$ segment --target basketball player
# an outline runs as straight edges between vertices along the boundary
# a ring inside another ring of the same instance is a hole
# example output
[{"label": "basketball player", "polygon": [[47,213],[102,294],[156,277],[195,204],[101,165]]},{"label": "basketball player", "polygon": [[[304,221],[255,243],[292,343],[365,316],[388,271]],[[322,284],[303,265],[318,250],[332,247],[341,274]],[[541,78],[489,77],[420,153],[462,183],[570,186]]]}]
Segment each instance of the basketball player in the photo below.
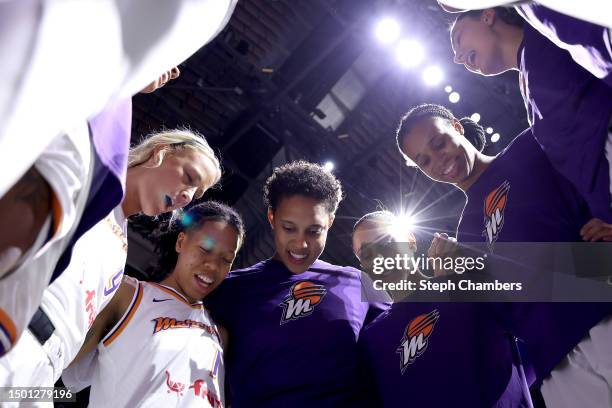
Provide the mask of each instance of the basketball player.
[{"label": "basketball player", "polygon": [[408,406],[426,407],[527,408],[530,400],[528,388],[519,375],[520,365],[513,364],[512,348],[505,330],[496,320],[489,303],[441,303],[413,302],[409,297],[393,304],[390,309],[365,328],[359,340],[360,358],[364,394],[368,395],[370,406],[389,408]]},{"label": "basketball player", "polygon": [[[575,3],[574,14],[568,14],[566,10],[555,10],[555,6],[561,6],[559,2],[546,3],[527,1],[515,5],[514,8],[532,27],[559,47],[569,52],[573,60],[596,77],[605,81],[608,85],[612,86],[612,6],[601,2],[595,6],[582,3]],[[495,4],[484,4],[488,2],[476,2],[468,0],[441,0],[439,2],[442,8],[450,12],[462,12],[468,9],[485,9],[499,5],[507,1],[488,1]],[[591,23],[587,17],[585,21],[580,19],[583,11],[591,12],[600,19]],[[463,2],[466,9],[449,8],[446,4],[454,3],[458,4]],[[573,2],[568,2],[564,6],[568,6]]]},{"label": "basketball player", "polygon": [[[88,230],[104,218],[120,204],[124,196],[126,171],[131,130],[131,98],[108,105],[102,113],[70,132],[60,135],[30,170],[0,201],[0,226],[5,232],[14,229],[15,221],[20,220],[19,225],[14,234],[3,234],[0,240],[0,356],[12,348],[32,318],[40,303],[44,289],[63,272],[69,262],[75,242]],[[173,73],[165,73],[145,89],[151,91],[163,82],[158,82]],[[55,231],[49,231],[52,224]]]},{"label": "basketball player", "polygon": [[297,160],[276,168],[264,185],[264,202],[268,209],[268,219],[274,236],[275,252],[272,258],[241,270],[233,271],[213,295],[205,300],[215,319],[228,330],[230,340],[226,361],[233,408],[258,406],[275,407],[358,407],[362,402],[357,384],[357,339],[362,327],[387,308],[389,303],[375,301],[370,281],[362,283],[362,272],[353,268],[333,265],[319,259],[325,247],[326,240],[342,195],[341,183],[320,165]]},{"label": "basketball player", "polygon": [[[132,406],[225,407],[223,349],[219,331],[201,301],[219,285],[229,271],[244,237],[244,227],[241,218],[233,209],[217,202],[204,202],[193,207],[177,220],[169,233],[177,237],[173,248],[163,248],[163,253],[168,254],[170,249],[174,249],[175,264],[160,283],[144,282],[126,277],[107,307],[98,315],[74,364],[67,371],[83,369],[78,364],[93,364],[94,371],[91,384],[90,405],[98,407],[125,407]],[[80,359],[97,349],[94,360]]]},{"label": "basketball player", "polygon": [[[412,264],[413,268],[404,268],[400,270],[386,271],[381,274],[375,274],[373,270],[373,261],[375,257],[381,255],[372,251],[376,249],[392,249],[394,253],[406,255],[410,258],[414,257],[417,249],[415,235],[407,227],[402,225],[394,214],[389,211],[382,210],[365,214],[355,224],[353,228],[352,239],[353,253],[359,261],[363,271],[367,272],[373,281],[378,280],[382,283],[400,283],[407,280],[418,280],[426,277]],[[404,290],[386,290],[394,301],[406,296],[408,292]]]},{"label": "basketball player", "polygon": [[[398,147],[405,158],[413,162],[429,177],[436,181],[453,184],[466,193],[467,200],[457,232],[458,242],[478,242],[484,240],[492,252],[497,242],[578,242],[581,228],[590,216],[585,203],[570,184],[552,168],[528,129],[520,135],[496,157],[484,156],[469,140],[478,140],[481,148],[484,143],[484,132],[480,126],[466,119],[459,121],[446,108],[436,105],[420,105],[410,110],[402,119],[397,134]],[[543,393],[550,406],[559,406],[567,391],[573,394],[572,406],[606,406],[612,403],[609,399],[612,367],[609,349],[612,337],[612,303],[512,303],[497,307],[500,317],[512,334],[523,339],[539,382],[544,380]],[[580,361],[579,366],[561,361],[567,356],[573,361]],[[567,386],[562,395],[556,391]],[[568,319],[576,323],[567,326]],[[499,198],[491,205],[492,197]],[[598,361],[591,365],[585,361]],[[578,378],[573,384],[571,378]]]},{"label": "basketball player", "polygon": [[0,385],[5,386],[53,386],[63,371],[76,355],[84,342],[87,331],[99,313],[112,298],[122,279],[127,252],[127,217],[139,213],[155,216],[186,206],[194,198],[198,198],[221,178],[219,162],[214,153],[202,137],[186,130],[168,130],[153,134],[131,150],[127,180],[126,199],[115,210],[81,237],[75,245],[71,262],[65,272],[45,290],[41,305],[23,336],[12,351],[0,360]]},{"label": "basketball player", "polygon": [[567,53],[553,44],[520,18],[512,9],[497,8],[460,13],[451,31],[451,40],[455,54],[455,62],[464,65],[471,71],[484,75],[496,75],[511,69],[520,71],[521,88],[528,110],[528,116],[533,128],[533,134],[556,169],[572,182],[588,203],[591,213],[608,224],[612,223],[612,187],[611,180],[612,140],[608,132],[609,122],[612,116],[612,89],[576,64]]},{"label": "basketball player", "polygon": [[[0,89],[0,163],[12,163],[0,175],[0,197],[4,195],[25,173],[56,135],[71,128],[76,123],[83,123],[103,110],[107,104],[133,96],[150,83],[151,79],[181,63],[214,38],[226,25],[238,0],[178,0],[170,2],[163,0],[136,0],[60,2],[49,0],[25,0],[21,1],[0,1],[0,71],[4,76],[4,85]],[[27,150],[23,146],[23,134],[28,136]]]}]

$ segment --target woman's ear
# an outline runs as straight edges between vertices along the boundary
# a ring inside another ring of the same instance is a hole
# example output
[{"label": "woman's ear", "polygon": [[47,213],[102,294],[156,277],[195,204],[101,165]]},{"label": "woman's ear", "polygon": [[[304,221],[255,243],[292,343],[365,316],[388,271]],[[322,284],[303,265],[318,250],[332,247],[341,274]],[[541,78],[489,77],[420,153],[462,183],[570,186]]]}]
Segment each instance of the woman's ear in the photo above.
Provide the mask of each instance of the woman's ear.
[{"label": "woman's ear", "polygon": [[496,13],[494,9],[490,8],[490,9],[483,10],[481,14],[481,18],[480,18],[483,23],[489,26],[492,26],[495,21],[496,17]]},{"label": "woman's ear", "polygon": [[328,229],[330,229],[335,219],[335,214],[330,214],[329,216],[329,220]]},{"label": "woman's ear", "polygon": [[154,147],[154,148],[151,155],[145,164],[149,167],[156,167],[160,165],[166,152],[167,149],[168,151],[168,145],[158,145]]},{"label": "woman's ear", "polygon": [[454,129],[462,135],[464,135],[464,129],[462,125],[458,119],[454,118],[451,123]]},{"label": "woman's ear", "polygon": [[269,207],[267,213],[267,217],[269,222],[272,229],[273,231],[274,229],[274,225],[273,223],[274,219],[274,215],[272,210],[273,209]]},{"label": "woman's ear", "polygon": [[184,248],[186,238],[186,234],[184,232],[180,232],[177,238],[175,246],[175,250],[177,253],[181,253],[183,246]]}]

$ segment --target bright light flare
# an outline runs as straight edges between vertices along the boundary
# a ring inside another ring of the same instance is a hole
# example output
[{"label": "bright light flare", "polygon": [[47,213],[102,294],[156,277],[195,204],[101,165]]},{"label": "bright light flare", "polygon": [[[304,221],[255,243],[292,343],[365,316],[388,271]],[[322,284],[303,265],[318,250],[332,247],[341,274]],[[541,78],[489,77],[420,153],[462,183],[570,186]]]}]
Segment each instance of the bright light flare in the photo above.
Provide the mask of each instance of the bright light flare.
[{"label": "bright light flare", "polygon": [[406,242],[407,236],[413,231],[414,227],[414,221],[411,215],[405,214],[397,215],[394,223],[388,227],[388,233],[398,242]]},{"label": "bright light flare", "polygon": [[335,166],[333,162],[329,161],[326,161],[323,166],[326,171],[330,172],[334,170]]},{"label": "bright light flare", "polygon": [[493,128],[491,127],[487,127],[486,129],[486,133],[488,134],[492,134],[493,132]]},{"label": "bright light flare", "polygon": [[455,103],[459,102],[460,98],[460,94],[458,92],[454,91],[455,92],[450,93],[448,98],[451,103]]},{"label": "bright light flare", "polygon": [[491,142],[494,143],[498,142],[500,139],[500,134],[498,133],[496,133],[491,136]]},{"label": "bright light flare", "polygon": [[381,43],[385,44],[389,44],[395,41],[399,37],[400,33],[400,26],[396,19],[388,18],[384,18],[377,23],[375,30],[375,34],[377,38]]},{"label": "bright light flare", "polygon": [[478,113],[475,113],[471,115],[471,120],[477,123],[480,121],[481,117],[482,116]]},{"label": "bright light flare", "polygon": [[442,70],[437,66],[428,66],[423,72],[423,79],[425,83],[430,86],[436,85],[440,83],[444,78],[444,74]]},{"label": "bright light flare", "polygon": [[415,66],[419,64],[423,61],[424,57],[424,49],[417,41],[404,39],[397,44],[396,51],[396,57],[400,64],[405,67],[411,67]]}]

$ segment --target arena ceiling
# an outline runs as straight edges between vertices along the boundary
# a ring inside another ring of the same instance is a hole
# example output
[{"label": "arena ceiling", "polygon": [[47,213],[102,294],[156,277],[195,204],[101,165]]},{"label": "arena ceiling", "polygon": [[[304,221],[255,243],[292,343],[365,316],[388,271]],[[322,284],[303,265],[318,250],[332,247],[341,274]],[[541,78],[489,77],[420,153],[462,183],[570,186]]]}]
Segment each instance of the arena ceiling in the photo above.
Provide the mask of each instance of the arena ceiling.
[{"label": "arena ceiling", "polygon": [[[216,199],[232,205],[242,213],[247,224],[247,239],[236,266],[250,265],[273,255],[273,245],[262,201],[262,186],[274,166],[300,158],[321,163],[332,161],[335,165],[334,172],[342,182],[346,197],[341,204],[322,258],[336,264],[355,264],[350,242],[352,226],[360,216],[381,206],[397,211],[401,208],[417,212],[419,247],[426,250],[434,231],[454,231],[465,200],[463,193],[450,186],[433,183],[417,170],[406,167],[395,146],[394,131],[402,114],[415,104],[430,102],[446,105],[461,117],[480,112],[482,125],[493,127],[501,136],[500,141],[489,145],[484,152],[496,154],[527,125],[525,110],[518,88],[518,77],[515,72],[489,78],[477,76],[454,64],[448,38],[448,25],[452,17],[439,9],[434,0],[240,0],[228,25],[218,37],[180,66],[181,78],[152,94],[134,97],[133,142],[159,128],[189,127],[202,133],[221,157],[224,173],[220,188],[207,192],[203,199]],[[421,65],[409,69],[399,66],[392,48],[381,44],[373,36],[374,26],[382,16],[393,16],[400,22],[403,34],[419,41],[425,50],[425,59]],[[148,237],[156,222],[141,217],[131,222],[129,265],[133,273],[146,273],[154,259]],[[429,64],[438,64],[446,78],[437,86],[426,86],[421,79],[423,68]],[[458,104],[449,103],[445,85],[450,85],[462,95]]]}]

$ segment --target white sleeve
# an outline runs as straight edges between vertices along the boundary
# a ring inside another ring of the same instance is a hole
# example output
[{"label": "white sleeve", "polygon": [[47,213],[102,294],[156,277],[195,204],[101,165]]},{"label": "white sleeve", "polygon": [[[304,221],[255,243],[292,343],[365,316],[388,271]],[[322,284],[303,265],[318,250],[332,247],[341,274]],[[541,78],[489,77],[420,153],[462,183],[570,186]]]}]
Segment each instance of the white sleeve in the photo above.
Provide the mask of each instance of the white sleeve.
[{"label": "white sleeve", "polygon": [[[579,1],[573,0],[538,0],[537,3],[556,11],[579,19],[606,27],[612,27],[612,2],[599,0],[583,0]],[[473,9],[483,9],[505,5],[511,5],[519,2],[510,0],[437,0],[440,4],[458,9],[472,10]]]},{"label": "white sleeve", "polygon": [[182,62],[211,40],[224,28],[238,0],[23,0],[16,2],[0,2],[0,70],[3,74],[3,85],[0,91],[0,161],[3,165],[3,173],[0,177],[0,197],[4,194],[28,169],[54,136],[76,123],[82,122],[101,111],[108,102],[118,97],[132,96],[165,71]]},{"label": "white sleeve", "polygon": [[72,389],[73,391],[78,392],[91,385],[97,364],[98,350],[94,349],[80,359],[63,370],[61,378],[65,386]]}]

